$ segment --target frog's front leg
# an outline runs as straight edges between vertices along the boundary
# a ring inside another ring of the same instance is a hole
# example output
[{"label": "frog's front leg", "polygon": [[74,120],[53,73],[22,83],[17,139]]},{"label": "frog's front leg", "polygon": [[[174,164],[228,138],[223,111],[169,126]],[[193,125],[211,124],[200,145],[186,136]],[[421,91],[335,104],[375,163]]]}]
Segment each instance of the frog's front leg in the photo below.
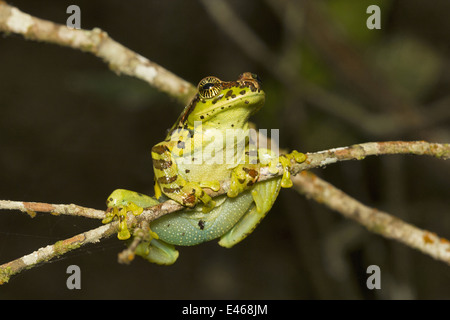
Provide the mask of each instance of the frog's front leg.
[{"label": "frog's front leg", "polygon": [[290,178],[290,167],[292,158],[299,163],[306,161],[306,155],[295,150],[289,154],[283,155],[277,158],[273,151],[262,148],[258,150],[258,164],[248,164],[248,158],[244,159],[246,164],[241,164],[232,170],[231,175],[230,187],[227,193],[228,197],[235,197],[252,186],[258,181],[260,168],[264,166],[268,166],[271,173],[277,173],[278,171],[277,164],[280,163],[283,168],[283,174],[281,180],[281,187],[285,188],[289,188],[292,186],[292,182]]},{"label": "frog's front leg", "polygon": [[204,204],[203,211],[207,212],[214,208],[215,203],[208,194],[204,192],[203,187],[208,187],[216,191],[220,188],[220,183],[203,183],[187,181],[178,174],[178,169],[175,158],[172,152],[181,153],[183,151],[178,145],[181,143],[174,141],[167,141],[155,145],[152,149],[152,155],[155,178],[155,195],[158,199],[163,192],[168,197],[187,207],[193,207],[200,201]]}]

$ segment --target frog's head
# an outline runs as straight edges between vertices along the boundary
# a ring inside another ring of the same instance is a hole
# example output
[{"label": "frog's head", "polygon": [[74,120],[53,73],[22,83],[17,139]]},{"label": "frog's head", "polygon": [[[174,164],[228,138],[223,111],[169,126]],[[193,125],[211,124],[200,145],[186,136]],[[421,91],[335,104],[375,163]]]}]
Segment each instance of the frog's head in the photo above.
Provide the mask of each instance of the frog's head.
[{"label": "frog's head", "polygon": [[247,72],[240,75],[236,81],[222,81],[216,77],[210,76],[201,80],[198,85],[198,92],[181,116],[179,124],[183,124],[192,127],[195,121],[201,121],[206,126],[210,125],[223,128],[238,128],[246,125],[249,117],[260,109],[264,103],[265,99],[265,94],[261,87],[261,82],[256,74]]}]

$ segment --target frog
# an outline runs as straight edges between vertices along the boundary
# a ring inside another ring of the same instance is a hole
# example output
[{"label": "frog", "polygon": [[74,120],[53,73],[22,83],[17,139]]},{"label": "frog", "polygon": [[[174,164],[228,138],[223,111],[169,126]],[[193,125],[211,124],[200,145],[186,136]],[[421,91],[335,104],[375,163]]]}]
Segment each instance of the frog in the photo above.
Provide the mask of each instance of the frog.
[{"label": "frog", "polygon": [[[221,246],[231,248],[251,234],[272,207],[282,187],[287,188],[292,186],[289,170],[292,160],[299,163],[305,161],[306,155],[295,150],[289,154],[279,156],[276,151],[258,146],[254,138],[250,134],[249,118],[261,109],[265,101],[265,95],[260,78],[254,73],[244,72],[234,81],[223,81],[214,76],[205,77],[198,84],[196,94],[186,106],[167,134],[165,140],[152,147],[151,151],[154,174],[154,195],[150,196],[125,189],[116,189],[107,199],[107,214],[103,222],[108,223],[115,219],[119,219],[118,238],[122,240],[130,239],[131,235],[127,227],[127,214],[139,215],[145,209],[170,199],[175,201],[183,206],[183,210],[167,214],[151,222],[146,235],[136,248],[135,253],[149,261],[162,265],[171,265],[178,259],[179,253],[175,246],[191,246],[216,239]],[[228,192],[213,199],[206,190],[219,191],[222,181],[230,181]],[[266,165],[275,178],[258,182],[260,169]],[[283,168],[283,174],[279,176],[277,166],[280,162]]]}]

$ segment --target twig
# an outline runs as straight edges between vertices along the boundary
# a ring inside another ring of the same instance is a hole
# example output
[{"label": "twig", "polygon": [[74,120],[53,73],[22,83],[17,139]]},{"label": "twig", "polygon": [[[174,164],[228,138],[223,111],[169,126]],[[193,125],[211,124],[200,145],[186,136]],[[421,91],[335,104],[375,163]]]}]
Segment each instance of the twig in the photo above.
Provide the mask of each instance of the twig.
[{"label": "twig", "polygon": [[331,209],[337,211],[346,217],[354,220],[364,226],[370,231],[381,235],[388,238],[396,240],[406,245],[445,263],[450,265],[450,241],[440,237],[433,233],[416,227],[386,213],[373,208],[368,207],[354,199],[332,185],[309,172],[304,171],[292,178],[294,184],[294,188],[302,194],[316,201],[325,205]]},{"label": "twig", "polygon": [[15,7],[9,5],[0,0],[0,32],[21,34],[27,39],[52,43],[72,48],[91,53],[107,62],[112,70],[119,74],[125,74],[143,80],[160,91],[164,92],[186,104],[192,97],[197,89],[189,83],[166,69],[129,49],[109,37],[107,33],[98,28],[92,30],[74,29],[68,28],[67,26],[34,17],[21,11]]},{"label": "twig", "polygon": [[446,160],[450,158],[450,144],[431,143],[423,141],[389,141],[387,142],[376,142],[357,144],[348,147],[336,148],[315,153],[307,153],[307,159],[304,163],[296,164],[293,167],[292,173],[295,174],[303,170],[324,166],[340,161],[353,160],[361,160],[368,156],[376,155],[399,154],[424,155],[432,156],[437,158]]},{"label": "twig", "polygon": [[54,215],[61,215],[59,214],[68,215],[79,216],[97,219],[103,219],[105,216],[105,212],[101,210],[98,210],[84,207],[73,204],[66,205],[64,204],[52,204],[36,202],[24,202],[18,201],[0,200],[0,209],[13,210],[17,210],[28,213],[33,218],[36,212],[48,212]]}]

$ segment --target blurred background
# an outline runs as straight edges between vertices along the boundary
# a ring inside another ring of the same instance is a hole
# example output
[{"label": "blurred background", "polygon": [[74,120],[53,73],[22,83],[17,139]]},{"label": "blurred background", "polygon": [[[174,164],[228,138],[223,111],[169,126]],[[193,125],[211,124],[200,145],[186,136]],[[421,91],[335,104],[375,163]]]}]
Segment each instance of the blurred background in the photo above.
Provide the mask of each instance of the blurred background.
[{"label": "blurred background", "polygon": [[[450,39],[449,0],[399,0],[356,1],[344,0],[322,1],[281,0],[247,1],[105,1],[37,1],[15,0],[8,3],[31,15],[63,24],[67,21],[66,8],[73,3],[81,7],[81,25],[83,29],[101,28],[117,41],[194,84],[207,75],[214,75],[224,80],[234,80],[242,72],[251,71],[262,77],[267,104],[253,119],[259,128],[280,129],[280,147],[309,152],[373,141],[404,140],[450,141]],[[117,255],[125,247],[114,237],[88,246],[13,277],[9,283],[0,287],[0,299],[115,299],[450,299],[450,270],[448,266],[405,246],[371,233],[356,223],[290,190],[283,190],[273,209],[250,237],[232,249],[224,249],[214,241],[193,247],[179,247],[180,256],[175,266],[161,267],[137,258],[128,266],[117,264]],[[55,45],[24,40],[22,36],[0,34],[0,199],[75,204],[104,210],[106,197],[117,187],[152,194],[153,176],[150,148],[161,141],[183,108],[176,100],[131,77],[116,75],[99,59],[89,54]],[[332,165],[314,172],[358,200],[446,238],[450,238],[449,163],[428,157],[383,156]],[[0,264],[13,260],[40,248],[98,226],[100,221],[39,213],[34,219],[21,212],[0,211]],[[73,263],[81,268],[81,290],[68,290],[66,268]],[[381,10],[381,29],[369,30],[366,25],[368,5],[377,4]],[[368,265],[378,265],[381,270],[381,290],[367,290]]]}]

